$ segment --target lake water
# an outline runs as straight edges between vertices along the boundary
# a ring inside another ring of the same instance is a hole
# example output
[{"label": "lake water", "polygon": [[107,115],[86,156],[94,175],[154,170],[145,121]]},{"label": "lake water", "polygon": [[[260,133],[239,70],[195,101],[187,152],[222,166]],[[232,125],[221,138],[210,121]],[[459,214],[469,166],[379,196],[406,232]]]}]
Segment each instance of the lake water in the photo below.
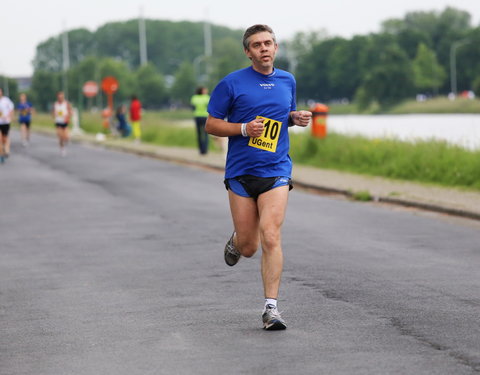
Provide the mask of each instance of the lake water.
[{"label": "lake water", "polygon": [[[352,135],[361,135],[370,138],[393,138],[405,141],[426,140],[443,140],[473,150],[480,149],[480,114],[411,114],[407,115],[330,115],[327,119],[327,132],[332,131],[338,133]],[[302,128],[296,127],[294,128],[299,130]],[[311,131],[308,127],[307,131]]]}]

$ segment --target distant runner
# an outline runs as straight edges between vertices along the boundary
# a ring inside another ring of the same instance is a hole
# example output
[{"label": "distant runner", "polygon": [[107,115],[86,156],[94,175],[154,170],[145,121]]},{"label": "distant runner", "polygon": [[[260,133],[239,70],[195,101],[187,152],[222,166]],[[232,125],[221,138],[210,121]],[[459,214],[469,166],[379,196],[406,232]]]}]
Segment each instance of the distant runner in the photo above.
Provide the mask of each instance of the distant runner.
[{"label": "distant runner", "polygon": [[14,111],[14,104],[8,97],[4,96],[2,87],[0,90],[0,163],[4,163],[6,158],[8,158],[10,151],[10,144],[9,135],[10,125],[13,117]]},{"label": "distant runner", "polygon": [[31,118],[33,110],[32,104],[28,101],[25,93],[20,93],[20,100],[17,106],[17,108],[19,115],[18,121],[19,121],[21,129],[21,137],[23,146],[28,146],[30,139],[30,132]]},{"label": "distant runner", "polygon": [[289,148],[288,127],[294,125],[305,126],[309,124],[312,114],[307,111],[296,111],[296,83],[292,74],[273,67],[278,46],[272,29],[266,25],[255,25],[244,31],[243,44],[245,53],[252,63],[250,67],[233,72],[221,80],[212,93],[208,109],[209,115],[206,126],[207,132],[216,136],[229,137],[229,143],[225,174],[225,184],[228,191],[230,206],[234,227],[234,231],[225,247],[224,258],[227,265],[234,266],[242,256],[249,257],[255,255],[260,243],[262,248],[261,270],[263,282],[265,302],[262,317],[264,330],[281,330],[287,327],[277,308],[277,301],[283,265],[283,256],[281,242],[281,228],[285,215],[289,191],[292,187],[291,177],[292,163],[288,154]]},{"label": "distant runner", "polygon": [[54,104],[52,112],[53,117],[54,117],[58,140],[59,140],[60,152],[62,156],[66,156],[66,147],[68,143],[69,139],[69,135],[68,128],[69,122],[72,115],[72,108],[70,103],[65,99],[64,92],[61,91],[57,93],[57,100]]}]

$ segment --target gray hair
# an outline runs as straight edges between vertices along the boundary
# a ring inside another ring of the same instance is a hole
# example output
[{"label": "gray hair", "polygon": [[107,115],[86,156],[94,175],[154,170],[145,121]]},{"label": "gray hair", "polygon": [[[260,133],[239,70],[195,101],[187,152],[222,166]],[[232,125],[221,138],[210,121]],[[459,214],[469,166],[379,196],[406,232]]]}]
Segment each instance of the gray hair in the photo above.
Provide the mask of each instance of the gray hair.
[{"label": "gray hair", "polygon": [[256,24],[246,29],[246,30],[243,36],[243,45],[245,50],[249,50],[249,40],[252,35],[262,32],[269,32],[272,36],[274,42],[276,45],[276,38],[274,33],[272,29],[268,25],[260,24]]}]

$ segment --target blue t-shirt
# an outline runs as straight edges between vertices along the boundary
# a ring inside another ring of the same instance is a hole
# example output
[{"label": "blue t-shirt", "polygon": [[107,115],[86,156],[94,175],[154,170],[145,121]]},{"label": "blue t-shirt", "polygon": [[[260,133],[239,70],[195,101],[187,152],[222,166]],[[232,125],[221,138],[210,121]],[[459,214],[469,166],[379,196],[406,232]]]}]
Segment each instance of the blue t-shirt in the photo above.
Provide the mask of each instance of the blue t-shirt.
[{"label": "blue t-shirt", "polygon": [[258,139],[252,139],[241,135],[229,137],[228,151],[225,172],[225,178],[231,178],[247,174],[262,177],[291,176],[292,163],[288,154],[289,150],[288,121],[290,112],[296,110],[296,83],[292,74],[275,68],[272,74],[264,75],[256,71],[251,67],[236,71],[223,78],[212,92],[207,112],[213,117],[226,120],[233,123],[247,123],[260,116],[274,121],[264,120],[265,127],[269,129],[264,133],[267,137],[265,142],[258,142]]},{"label": "blue t-shirt", "polygon": [[31,120],[31,114],[32,104],[28,101],[24,103],[20,103],[17,105],[17,109],[19,112],[19,122],[21,123],[26,122],[30,122]]}]

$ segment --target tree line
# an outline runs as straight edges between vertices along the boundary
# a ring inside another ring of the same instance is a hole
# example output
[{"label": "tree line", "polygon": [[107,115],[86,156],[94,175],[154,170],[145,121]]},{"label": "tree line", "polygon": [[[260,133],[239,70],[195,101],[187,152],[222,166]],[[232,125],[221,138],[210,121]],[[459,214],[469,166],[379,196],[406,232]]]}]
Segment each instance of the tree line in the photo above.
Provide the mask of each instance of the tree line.
[{"label": "tree line", "polygon": [[[409,12],[401,19],[390,19],[382,23],[380,32],[346,38],[330,37],[324,32],[297,33],[291,40],[281,41],[276,66],[291,71],[296,75],[298,100],[305,102],[309,100],[326,102],[339,101],[353,101],[364,109],[374,102],[387,106],[422,93],[429,95],[447,95],[451,89],[451,58],[454,51],[458,91],[473,90],[480,94],[480,27],[472,27],[470,13],[449,7],[440,12]],[[67,96],[77,104],[102,106],[106,103],[100,96],[92,102],[83,97],[81,89],[86,80],[100,81],[104,76],[113,75],[119,80],[119,90],[115,95],[116,101],[125,101],[133,94],[139,95],[146,108],[157,108],[175,105],[187,105],[196,85],[203,84],[211,89],[225,74],[249,65],[242,48],[241,41],[243,31],[211,24],[212,56],[204,56],[204,24],[200,22],[176,22],[145,19],[148,57],[149,64],[140,66],[138,20],[108,23],[94,31],[78,29],[68,31],[70,68],[63,73],[62,48],[62,35],[50,38],[37,46],[30,94],[38,109],[47,109],[58,90],[66,88]]]},{"label": "tree line", "polygon": [[338,38],[324,39],[305,47],[308,36],[300,34],[290,44],[292,48],[299,48],[299,58],[296,72],[299,97],[328,101],[341,99],[354,100],[362,107],[368,106],[371,102],[375,101],[384,106],[396,103],[406,98],[413,98],[418,92],[430,95],[447,94],[451,91],[450,73],[452,56],[456,64],[457,90],[475,90],[480,95],[480,27],[472,28],[471,23],[471,15],[467,12],[448,7],[443,12],[410,12],[402,19],[391,19],[383,22],[380,33],[355,36],[350,39]]}]

